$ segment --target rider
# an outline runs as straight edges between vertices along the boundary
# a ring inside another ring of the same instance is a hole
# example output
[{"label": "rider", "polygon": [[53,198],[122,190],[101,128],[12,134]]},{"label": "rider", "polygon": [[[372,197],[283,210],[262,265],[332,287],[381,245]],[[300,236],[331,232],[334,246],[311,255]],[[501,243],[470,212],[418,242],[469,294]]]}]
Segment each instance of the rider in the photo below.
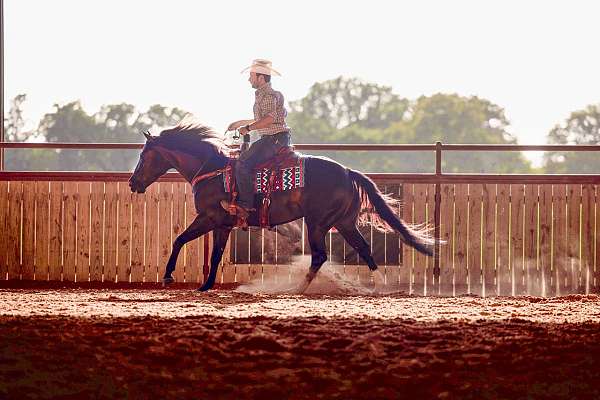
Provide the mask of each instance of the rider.
[{"label": "rider", "polygon": [[285,121],[287,114],[283,95],[279,92],[272,89],[270,81],[273,75],[281,76],[273,67],[270,61],[262,59],[255,59],[250,67],[246,68],[242,72],[251,71],[248,81],[255,90],[254,119],[237,121],[230,124],[227,131],[238,129],[239,133],[245,135],[254,130],[261,135],[260,139],[253,143],[249,149],[241,153],[236,163],[235,174],[238,191],[238,197],[235,208],[231,208],[230,202],[224,199],[221,203],[223,208],[244,218],[252,211],[254,193],[253,174],[252,170],[257,165],[275,156],[281,148],[290,145],[290,130]]}]

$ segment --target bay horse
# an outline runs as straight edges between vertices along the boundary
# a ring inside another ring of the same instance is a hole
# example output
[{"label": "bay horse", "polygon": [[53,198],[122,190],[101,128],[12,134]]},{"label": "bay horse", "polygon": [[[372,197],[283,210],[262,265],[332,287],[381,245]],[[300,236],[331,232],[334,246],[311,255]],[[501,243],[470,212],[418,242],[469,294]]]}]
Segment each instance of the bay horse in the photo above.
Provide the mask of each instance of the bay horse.
[{"label": "bay horse", "polygon": [[[357,252],[373,272],[378,268],[371,254],[370,247],[357,228],[357,223],[369,223],[379,230],[389,232],[396,231],[404,243],[429,256],[433,254],[434,239],[424,230],[406,223],[395,214],[393,209],[399,205],[398,201],[380,192],[373,181],[361,172],[346,167],[328,158],[304,155],[305,159],[305,187],[297,189],[272,193],[269,220],[271,226],[284,224],[304,217],[312,258],[309,271],[297,290],[303,293],[327,259],[325,237],[331,228],[335,227],[342,236]],[[146,141],[129,183],[132,192],[144,193],[147,187],[173,167],[191,184],[194,177],[224,168],[230,161],[230,148],[218,134],[210,128],[198,123],[181,123],[176,127],[164,130],[157,137],[145,132]],[[191,224],[174,241],[163,279],[164,285],[174,282],[173,273],[180,250],[184,244],[212,231],[213,235],[213,245],[208,278],[198,290],[205,291],[213,287],[218,267],[231,231],[236,225],[236,218],[222,208],[219,201],[229,198],[230,194],[225,192],[223,181],[216,176],[200,181],[193,186],[195,208],[197,215]],[[252,212],[248,219],[249,226],[259,226],[258,212]]]}]

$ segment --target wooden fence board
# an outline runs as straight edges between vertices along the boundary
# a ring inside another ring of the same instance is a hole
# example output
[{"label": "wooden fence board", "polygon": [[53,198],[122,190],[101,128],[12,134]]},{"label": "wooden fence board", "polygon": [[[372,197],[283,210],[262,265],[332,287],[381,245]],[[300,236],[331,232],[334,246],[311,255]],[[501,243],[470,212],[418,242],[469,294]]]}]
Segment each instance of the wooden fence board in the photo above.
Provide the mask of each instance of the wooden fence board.
[{"label": "wooden fence board", "polygon": [[[222,279],[223,283],[234,283],[235,281],[235,265],[230,263],[223,263],[222,272]],[[268,269],[270,273],[269,277],[272,279],[276,278],[275,277],[275,266],[269,266],[273,268]],[[187,280],[187,276],[186,274],[186,278]]]},{"label": "wooden fence board", "polygon": [[[22,251],[21,274],[23,280],[33,280],[35,269],[35,203],[36,183],[33,181],[24,181],[22,187],[22,206],[23,210],[22,217]],[[0,212],[4,213],[7,208],[0,208]],[[0,235],[4,236],[4,229]]]},{"label": "wooden fence board", "polygon": [[553,286],[556,290],[552,294],[558,296],[565,293],[567,289],[567,284],[569,275],[567,272],[568,259],[567,228],[566,189],[566,185],[563,184],[553,185],[553,238],[552,243],[553,249],[552,251],[553,255],[552,259],[553,277],[554,282]]},{"label": "wooden fence board", "polygon": [[577,293],[580,287],[580,215],[581,193],[581,185],[567,185],[567,242],[568,246],[567,248],[569,279],[569,286],[567,290],[571,293]]},{"label": "wooden fence board", "polygon": [[385,271],[385,281],[386,291],[399,291],[399,279],[400,265],[387,265],[384,267]]},{"label": "wooden fence board", "polygon": [[[399,288],[406,291],[411,294],[413,293],[413,274],[415,262],[414,256],[415,252],[413,248],[403,243],[402,248],[402,264],[399,271]],[[408,183],[410,184],[403,184],[402,191],[403,191],[402,204],[402,217],[405,222],[409,224],[415,224],[414,211],[414,184]]]},{"label": "wooden fence board", "polygon": [[441,185],[440,226],[440,240],[446,243],[440,244],[440,293],[445,294],[450,294],[454,293],[454,267],[453,263],[454,233],[454,185]]},{"label": "wooden fence board", "polygon": [[359,263],[359,257],[358,253],[349,243],[344,240],[342,240],[343,255],[343,259],[344,260],[339,263],[346,265],[358,265]]},{"label": "wooden fence board", "polygon": [[8,191],[9,181],[0,181],[0,210],[6,210],[0,213],[0,231],[6,234],[0,235],[0,280],[5,280],[7,276],[7,256],[9,243],[8,228],[7,224],[9,208],[9,195]]},{"label": "wooden fence board", "polygon": [[[146,202],[145,223],[145,241],[144,272],[144,280],[147,282],[158,282],[162,280],[162,273],[164,273],[164,266],[159,265],[159,201],[159,184],[152,184],[147,188],[145,198]],[[182,259],[184,256],[185,248],[181,254]]]},{"label": "wooden fence board", "polygon": [[[339,232],[335,232],[331,234],[331,242],[328,241],[326,242],[328,254],[328,264],[331,265],[342,265],[345,263],[346,251],[346,247],[350,247]],[[329,249],[331,243],[331,251],[330,253]],[[331,253],[331,258],[329,255]]]},{"label": "wooden fence board", "polygon": [[[158,262],[159,268],[165,270],[171,251],[172,246],[171,231],[172,233],[171,226],[172,189],[172,183],[168,182],[161,182],[159,185],[159,203],[158,207],[159,217],[158,252]],[[162,272],[158,275],[162,276]]]},{"label": "wooden fence board", "polygon": [[[426,294],[427,272],[427,267],[428,257],[414,250],[413,291],[415,294],[422,295]],[[414,184],[414,220],[416,224],[425,224],[428,222],[427,217],[428,185],[424,184]]]},{"label": "wooden fence board", "polygon": [[482,235],[483,239],[482,248],[482,296],[497,295],[496,270],[496,245],[497,241],[496,234],[496,184],[484,184],[482,187],[482,197],[483,201],[482,206]]},{"label": "wooden fence board", "polygon": [[49,181],[38,181],[36,184],[36,221],[35,225],[36,233],[35,258],[35,280],[47,280],[49,272],[49,217]]},{"label": "wooden fence board", "polygon": [[77,182],[72,181],[68,181],[63,183],[63,249],[62,253],[63,261],[63,280],[72,282],[75,281],[76,267],[75,269],[77,254],[76,250],[77,242],[76,228],[77,220]]},{"label": "wooden fence board", "polygon": [[524,275],[524,230],[524,218],[525,188],[523,184],[515,184],[511,186],[511,243],[510,247],[511,257],[511,274],[513,287],[511,295],[520,295],[525,294],[526,290]]},{"label": "wooden fence board", "polygon": [[103,260],[103,280],[107,282],[115,282],[117,278],[117,261],[118,213],[118,182],[106,182],[104,190],[105,205],[104,214],[104,237]]},{"label": "wooden fence board", "polygon": [[[189,184],[185,182],[175,182],[173,185],[173,195],[172,218],[172,242],[174,242],[177,237],[186,229],[185,216],[185,186]],[[186,281],[187,272],[185,269],[185,261],[183,253],[180,253],[176,264],[175,277],[176,281],[181,282]],[[171,244],[172,249],[172,243]]]},{"label": "wooden fence board", "polygon": [[551,258],[552,238],[551,234],[552,230],[552,185],[539,185],[539,236],[538,259],[539,276],[541,285],[540,292],[541,296],[547,296],[555,291],[551,286],[552,281]]},{"label": "wooden fence board", "polygon": [[234,230],[236,241],[236,250],[235,255],[236,259],[236,263],[245,264],[250,264],[250,232],[239,229]]},{"label": "wooden fence board", "polygon": [[[202,261],[200,257],[200,246],[203,240],[199,238],[187,243],[185,247],[186,282],[191,282],[200,283],[203,281],[202,266]],[[186,188],[186,226],[189,226],[193,222],[197,215],[194,202],[194,195],[191,189],[191,185]],[[230,234],[229,243],[233,240],[233,234]],[[234,276],[235,279],[235,267],[232,265]],[[226,252],[224,256],[230,253]]]},{"label": "wooden fence board", "polygon": [[91,189],[90,182],[78,182],[77,205],[77,243],[76,280],[79,282],[87,282],[90,278],[89,274],[90,270],[90,207]]},{"label": "wooden fence board", "polygon": [[454,189],[455,191],[455,213],[454,224],[455,228],[454,249],[454,294],[456,295],[468,293],[468,266],[467,262],[468,250],[468,229],[469,225],[468,218],[469,207],[468,190],[468,184],[457,184]]},{"label": "wooden fence board", "polygon": [[507,296],[511,294],[511,282],[509,250],[510,240],[510,185],[504,184],[497,184],[497,196],[496,200],[497,206],[497,214],[496,218],[497,226],[496,244],[497,242],[496,269],[497,287],[496,291],[498,295]]},{"label": "wooden fence board", "polygon": [[48,278],[52,281],[60,281],[62,278],[62,231],[63,227],[62,206],[63,188],[62,190],[63,183],[52,181],[50,184],[50,218],[49,231],[50,239],[48,245]]},{"label": "wooden fence board", "polygon": [[[22,217],[21,213],[22,201],[22,182],[18,181],[10,182],[9,191],[8,223],[7,226],[8,230],[7,235],[9,241],[8,260],[8,279],[20,279],[21,269],[21,229]],[[45,275],[42,279],[46,279]]]},{"label": "wooden fence board", "polygon": [[251,264],[249,267],[249,277],[250,281],[256,284],[261,284],[262,282],[262,265],[260,264]]},{"label": "wooden fence board", "polygon": [[239,264],[237,265],[236,266],[236,282],[239,283],[248,283],[250,280],[249,264]]},{"label": "wooden fence board", "polygon": [[90,207],[90,281],[98,282],[103,280],[103,230],[104,208],[104,182],[92,182],[91,188]]},{"label": "wooden fence board", "polygon": [[62,273],[63,219],[63,203],[62,199],[63,195],[63,183],[56,181],[50,181],[49,224],[49,280],[62,280]]},{"label": "wooden fence board", "polygon": [[[144,282],[145,280],[144,274],[145,234],[145,195],[141,194],[133,193],[131,197],[132,222],[131,227],[131,282]],[[156,275],[149,277],[149,282],[156,282]],[[169,230],[170,226],[166,229]]]},{"label": "wooden fence board", "polygon": [[589,293],[591,288],[593,288],[594,266],[595,224],[595,189],[594,185],[587,184],[582,186],[581,211],[581,283],[580,292]]},{"label": "wooden fence board", "polygon": [[600,292],[600,214],[600,209],[599,205],[600,201],[600,185],[595,185],[596,193],[596,201],[595,208],[594,229],[595,234],[594,255],[594,263],[593,276],[590,287],[596,293]]},{"label": "wooden fence board", "polygon": [[118,205],[118,244],[117,248],[118,254],[117,277],[118,282],[130,282],[131,262],[131,238],[132,194],[126,182],[120,182],[118,185],[119,190]]},{"label": "wooden fence board", "polygon": [[525,187],[525,225],[524,248],[525,272],[525,276],[527,287],[527,294],[539,296],[539,276],[537,254],[538,214],[538,185],[534,184],[527,184]]},{"label": "wooden fence board", "polygon": [[469,221],[468,252],[468,281],[469,293],[480,295],[482,294],[481,267],[482,261],[481,237],[482,233],[482,192],[483,188],[481,184],[471,184],[469,187]]},{"label": "wooden fence board", "polygon": [[[373,230],[371,226],[369,225],[365,225],[367,226],[360,226],[358,227],[359,231],[365,240],[369,247],[369,249],[372,249],[373,243]],[[367,263],[359,256],[357,257],[358,261],[358,265],[367,266]],[[329,239],[329,236],[326,238]]]},{"label": "wooden fence board", "polygon": [[[385,238],[386,234],[377,230],[378,229],[371,229],[371,239],[370,243],[372,255],[374,260],[376,264],[383,266],[386,262],[386,242]],[[390,193],[387,185],[380,185],[379,188],[382,192],[389,195]]]},{"label": "wooden fence board", "polygon": [[249,247],[250,251],[249,255],[250,259],[249,260],[250,264],[263,264],[263,229],[249,229]]},{"label": "wooden fence board", "polygon": [[[400,257],[399,234],[395,232],[389,232],[385,234],[385,265],[396,266],[400,265]],[[393,198],[397,199],[401,199],[400,190],[400,184],[391,184],[387,186],[387,191]],[[401,204],[398,208],[394,209],[395,214],[401,217]],[[395,269],[396,275],[397,278],[397,269]]]}]

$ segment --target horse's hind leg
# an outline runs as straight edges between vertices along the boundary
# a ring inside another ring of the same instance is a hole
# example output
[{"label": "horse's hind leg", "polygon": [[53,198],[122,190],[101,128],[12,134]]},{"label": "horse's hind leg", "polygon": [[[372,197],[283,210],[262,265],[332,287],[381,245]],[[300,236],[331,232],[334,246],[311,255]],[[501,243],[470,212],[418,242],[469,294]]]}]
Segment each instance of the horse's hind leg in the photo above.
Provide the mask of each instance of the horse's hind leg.
[{"label": "horse's hind leg", "polygon": [[182,247],[188,242],[195,239],[204,234],[207,233],[213,229],[212,225],[209,226],[209,221],[204,215],[198,215],[191,224],[187,227],[185,231],[180,234],[173,243],[171,255],[170,256],[165,269],[165,273],[163,279],[163,286],[175,282],[172,274],[175,269],[178,256]]},{"label": "horse's hind leg", "polygon": [[312,258],[309,272],[304,280],[298,289],[301,294],[307,289],[321,267],[327,261],[327,254],[325,240],[326,234],[328,230],[317,225],[314,225],[307,222],[308,240],[310,245]]},{"label": "horse's hind leg", "polygon": [[354,221],[350,221],[346,223],[340,223],[335,225],[336,228],[347,242],[355,249],[361,258],[365,261],[372,272],[381,274],[372,256],[369,244],[368,244],[356,226]]},{"label": "horse's hind leg", "polygon": [[212,288],[215,282],[217,270],[226,246],[231,230],[231,228],[226,227],[224,228],[219,228],[214,230],[213,235],[213,245],[210,263],[210,270],[208,278],[204,284],[197,290],[203,292],[208,290]]}]

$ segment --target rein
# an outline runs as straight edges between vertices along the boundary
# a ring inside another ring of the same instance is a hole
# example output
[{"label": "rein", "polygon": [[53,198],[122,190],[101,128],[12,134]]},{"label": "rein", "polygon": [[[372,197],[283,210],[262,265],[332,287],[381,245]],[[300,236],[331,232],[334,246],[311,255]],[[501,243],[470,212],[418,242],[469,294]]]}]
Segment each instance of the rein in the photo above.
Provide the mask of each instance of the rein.
[{"label": "rein", "polygon": [[231,165],[228,165],[224,168],[218,169],[201,175],[197,175],[192,179],[191,184],[193,188],[196,184],[197,184],[202,181],[216,176],[221,174],[225,172],[229,169],[231,169]]}]

